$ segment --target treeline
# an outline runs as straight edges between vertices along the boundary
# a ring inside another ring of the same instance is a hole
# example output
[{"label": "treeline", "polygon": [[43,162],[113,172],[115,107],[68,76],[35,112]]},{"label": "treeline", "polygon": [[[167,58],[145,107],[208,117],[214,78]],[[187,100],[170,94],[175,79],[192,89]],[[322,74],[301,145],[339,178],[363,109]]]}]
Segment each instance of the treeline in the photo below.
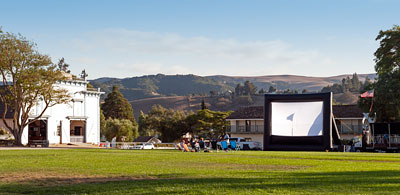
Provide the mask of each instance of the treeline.
[{"label": "treeline", "polygon": [[288,88],[284,90],[279,90],[275,87],[273,85],[269,86],[268,90],[266,90],[263,88],[257,91],[257,87],[251,82],[249,81],[245,81],[243,85],[239,84],[235,87],[235,96],[249,96],[253,95],[269,93],[286,94],[293,94],[306,93],[310,92],[306,89],[301,90],[301,91],[297,89],[292,89]]},{"label": "treeline", "polygon": [[325,87],[320,91],[323,92],[332,92],[335,94],[347,92],[353,92],[358,93],[361,91],[371,83],[371,81],[367,76],[364,82],[362,82],[360,81],[358,76],[357,73],[354,73],[351,78],[348,75],[347,77],[342,79],[341,83],[336,83],[332,85],[329,85]]},{"label": "treeline", "polygon": [[225,119],[232,112],[226,112],[212,111],[208,109],[202,109],[195,112],[184,112],[179,110],[167,109],[159,105],[154,105],[150,111],[145,115],[141,110],[139,118],[139,135],[158,135],[163,142],[172,142],[180,138],[187,133],[204,137],[210,137],[223,135],[230,124]]},{"label": "treeline", "polygon": [[212,111],[203,106],[202,109],[195,112],[186,112],[179,110],[167,109],[159,105],[154,105],[150,111],[145,115],[141,110],[138,123],[136,121],[133,114],[133,110],[131,105],[122,95],[117,86],[114,86],[111,93],[108,94],[102,107],[101,118],[101,135],[109,141],[116,137],[117,141],[131,141],[139,135],[157,136],[164,142],[172,142],[177,140],[187,133],[200,136],[209,137],[223,135],[229,124],[225,119],[232,112],[224,112]]},{"label": "treeline", "polygon": [[101,107],[100,122],[101,135],[106,139],[110,141],[116,136],[117,141],[131,141],[139,135],[138,130],[138,125],[134,117],[133,110],[131,104],[125,99],[117,86],[113,86],[112,92],[108,94],[106,98],[104,103]]}]

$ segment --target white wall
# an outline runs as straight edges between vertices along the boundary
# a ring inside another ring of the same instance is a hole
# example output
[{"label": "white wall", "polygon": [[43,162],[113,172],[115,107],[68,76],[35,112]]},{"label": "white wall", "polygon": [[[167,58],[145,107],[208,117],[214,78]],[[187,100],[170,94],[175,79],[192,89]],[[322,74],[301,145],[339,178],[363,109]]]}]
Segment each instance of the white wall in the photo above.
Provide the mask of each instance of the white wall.
[{"label": "white wall", "polygon": [[[87,92],[86,82],[78,81],[77,82],[71,81],[63,82],[54,87],[60,87],[66,89],[72,98],[72,101],[66,104],[59,104],[49,108],[45,112],[42,117],[43,120],[47,120],[48,138],[50,144],[55,144],[60,143],[60,136],[57,135],[57,127],[62,121],[62,143],[70,143],[70,122],[69,117],[77,117],[83,119],[87,118],[86,121],[86,142],[93,143],[99,143],[100,137],[99,120],[100,116],[99,112],[100,108],[100,93],[94,92]],[[42,102],[33,109],[30,111],[31,117],[39,115],[43,108],[43,102]],[[28,127],[25,127],[23,134],[23,144],[28,144]]]},{"label": "white wall", "polygon": [[87,117],[86,128],[86,142],[93,143],[99,143],[100,141],[100,106],[99,104],[100,100],[100,96],[97,95],[87,94],[85,96],[85,114],[88,118]]}]

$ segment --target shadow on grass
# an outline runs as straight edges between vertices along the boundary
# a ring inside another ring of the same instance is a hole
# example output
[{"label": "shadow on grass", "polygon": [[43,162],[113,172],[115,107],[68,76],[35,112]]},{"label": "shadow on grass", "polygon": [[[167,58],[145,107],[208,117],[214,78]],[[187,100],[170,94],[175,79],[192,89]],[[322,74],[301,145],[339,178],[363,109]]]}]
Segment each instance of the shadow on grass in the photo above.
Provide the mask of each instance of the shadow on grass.
[{"label": "shadow on grass", "polygon": [[[263,193],[333,193],[378,193],[382,194],[389,193],[398,194],[400,191],[400,171],[366,171],[364,172],[324,172],[302,173],[285,173],[270,175],[269,178],[264,177],[258,178],[164,178],[173,175],[162,175],[154,179],[125,180],[117,181],[107,181],[100,183],[91,183],[67,184],[52,186],[40,186],[36,185],[34,180],[30,183],[20,184],[13,183],[7,184],[0,184],[0,193],[24,193],[47,194],[103,193],[132,194],[160,194],[183,193],[188,194],[192,193],[196,194],[211,193],[230,193],[234,194],[241,193],[250,193],[254,192]],[[49,183],[53,182],[49,179]]]}]

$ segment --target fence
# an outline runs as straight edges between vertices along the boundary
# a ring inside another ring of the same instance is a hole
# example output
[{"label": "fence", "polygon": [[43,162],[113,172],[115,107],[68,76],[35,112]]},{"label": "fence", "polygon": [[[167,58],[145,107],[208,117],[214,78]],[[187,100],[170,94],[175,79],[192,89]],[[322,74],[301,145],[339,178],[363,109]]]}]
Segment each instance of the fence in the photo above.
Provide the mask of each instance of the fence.
[{"label": "fence", "polygon": [[[99,147],[111,148],[122,149],[134,149],[134,147],[140,145],[144,144],[145,143],[137,142],[101,142],[99,145]],[[153,144],[155,149],[176,149],[176,144],[174,143],[156,143],[158,144]]]},{"label": "fence", "polygon": [[228,132],[233,133],[263,133],[264,131],[264,126],[262,125],[253,125],[249,126],[241,125],[234,125],[229,128],[231,129],[228,129]]}]

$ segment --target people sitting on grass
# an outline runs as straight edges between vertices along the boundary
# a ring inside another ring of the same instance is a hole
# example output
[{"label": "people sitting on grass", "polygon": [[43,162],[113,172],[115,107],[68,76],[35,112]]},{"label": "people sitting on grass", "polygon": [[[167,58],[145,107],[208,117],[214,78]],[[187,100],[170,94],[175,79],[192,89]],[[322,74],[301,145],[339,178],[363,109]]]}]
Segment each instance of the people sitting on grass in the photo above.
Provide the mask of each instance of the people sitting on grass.
[{"label": "people sitting on grass", "polygon": [[199,145],[200,145],[200,149],[204,150],[205,146],[204,138],[200,138]]},{"label": "people sitting on grass", "polygon": [[[211,152],[210,149],[211,145],[210,141],[207,145],[207,142],[205,142],[204,138],[200,138],[200,140],[193,138],[192,137],[188,144],[187,145],[184,139],[182,139],[180,143],[176,144],[177,149],[184,152],[190,152],[188,151],[195,152],[200,152],[202,151],[207,152]],[[190,149],[189,147],[190,145]]]},{"label": "people sitting on grass", "polygon": [[189,152],[188,146],[187,145],[183,139],[181,142],[176,145],[178,149],[182,151],[183,152]]}]

